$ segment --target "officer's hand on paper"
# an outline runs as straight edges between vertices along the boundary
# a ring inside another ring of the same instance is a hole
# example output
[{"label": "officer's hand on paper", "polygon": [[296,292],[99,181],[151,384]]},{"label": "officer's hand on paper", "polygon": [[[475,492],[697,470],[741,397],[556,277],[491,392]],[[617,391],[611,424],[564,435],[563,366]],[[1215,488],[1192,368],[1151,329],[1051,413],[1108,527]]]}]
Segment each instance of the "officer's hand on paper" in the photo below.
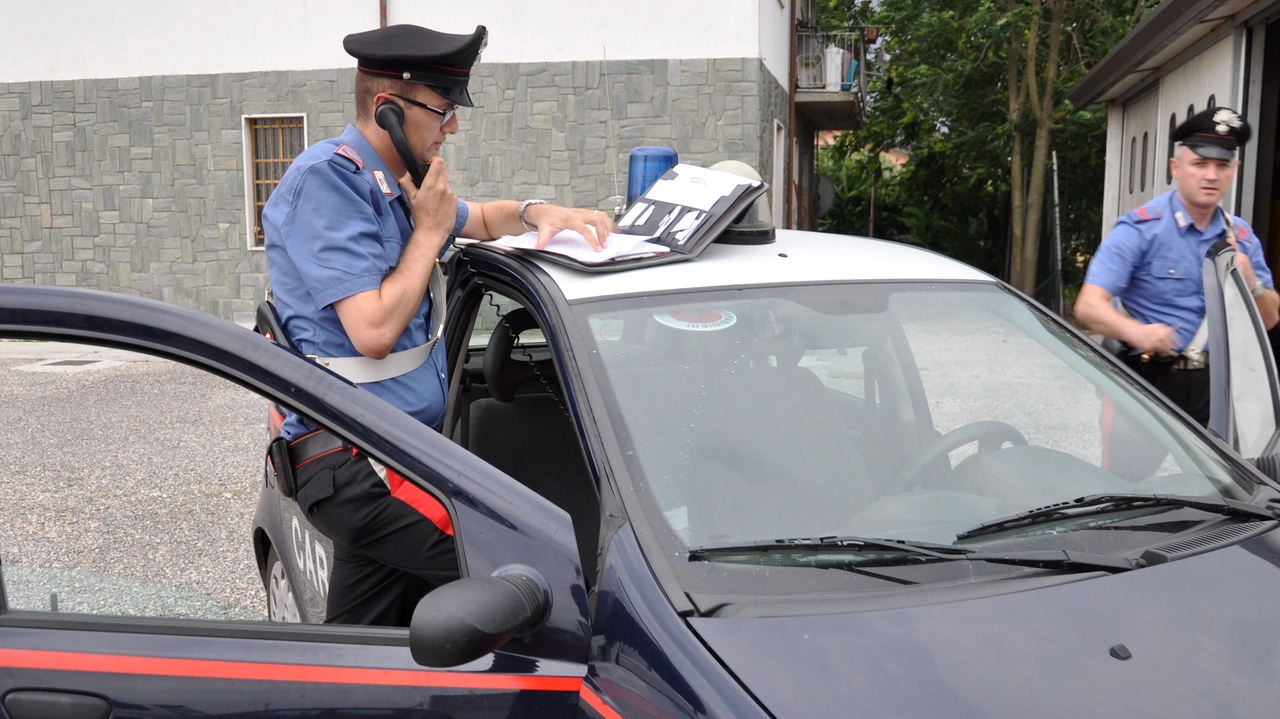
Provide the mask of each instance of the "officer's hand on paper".
[{"label": "officer's hand on paper", "polygon": [[1161,323],[1153,324],[1135,324],[1133,328],[1128,331],[1128,336],[1123,338],[1130,346],[1141,352],[1149,352],[1164,355],[1174,355],[1177,348],[1177,338],[1173,328]]},{"label": "officer's hand on paper", "polygon": [[581,234],[597,251],[606,246],[608,234],[617,230],[607,212],[568,208],[549,204],[529,205],[526,211],[526,220],[538,228],[537,250],[544,248],[552,237],[564,230],[569,229]]},{"label": "officer's hand on paper", "polygon": [[432,159],[427,173],[420,189],[414,186],[412,178],[407,172],[399,178],[399,183],[409,203],[416,229],[429,230],[433,236],[446,237],[450,234],[456,221],[458,208],[457,199],[449,184],[449,173],[442,158],[438,157]]}]

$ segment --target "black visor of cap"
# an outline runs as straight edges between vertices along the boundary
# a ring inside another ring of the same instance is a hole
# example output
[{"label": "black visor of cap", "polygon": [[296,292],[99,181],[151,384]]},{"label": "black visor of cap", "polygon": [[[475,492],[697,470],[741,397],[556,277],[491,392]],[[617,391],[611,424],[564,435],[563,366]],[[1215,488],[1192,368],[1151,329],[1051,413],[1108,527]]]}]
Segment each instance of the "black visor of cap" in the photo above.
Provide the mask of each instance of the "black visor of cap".
[{"label": "black visor of cap", "polygon": [[392,77],[425,85],[457,106],[472,107],[473,103],[468,91],[470,72],[486,42],[487,30],[479,25],[473,33],[466,35],[442,33],[412,25],[395,25],[348,36],[342,41],[346,52],[356,58],[359,71],[376,76]]},{"label": "black visor of cap", "polygon": [[1212,136],[1190,136],[1183,140],[1182,144],[1201,157],[1223,160],[1230,160],[1235,158],[1238,143],[1236,139]]}]

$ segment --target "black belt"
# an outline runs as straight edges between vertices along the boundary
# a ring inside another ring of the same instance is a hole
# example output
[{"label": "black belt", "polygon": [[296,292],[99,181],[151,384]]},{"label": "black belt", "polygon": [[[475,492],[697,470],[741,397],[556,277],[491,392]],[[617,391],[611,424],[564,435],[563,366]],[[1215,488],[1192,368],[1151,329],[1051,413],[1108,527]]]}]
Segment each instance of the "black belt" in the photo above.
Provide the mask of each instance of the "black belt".
[{"label": "black belt", "polygon": [[288,450],[292,467],[296,469],[305,463],[319,456],[348,446],[342,439],[333,434],[321,429],[308,434],[289,443]]},{"label": "black belt", "polygon": [[1193,361],[1189,358],[1181,355],[1172,358],[1166,356],[1154,355],[1150,353],[1131,353],[1122,357],[1126,363],[1136,370],[1141,373],[1149,369],[1154,370],[1160,369],[1190,371],[1205,369],[1209,366],[1209,352],[1204,352],[1198,362]]},{"label": "black belt", "polygon": [[348,446],[341,438],[323,430],[318,430],[290,442],[280,435],[273,438],[268,445],[267,452],[279,492],[286,498],[293,498],[296,493],[295,470],[304,464],[322,455],[344,449]]}]

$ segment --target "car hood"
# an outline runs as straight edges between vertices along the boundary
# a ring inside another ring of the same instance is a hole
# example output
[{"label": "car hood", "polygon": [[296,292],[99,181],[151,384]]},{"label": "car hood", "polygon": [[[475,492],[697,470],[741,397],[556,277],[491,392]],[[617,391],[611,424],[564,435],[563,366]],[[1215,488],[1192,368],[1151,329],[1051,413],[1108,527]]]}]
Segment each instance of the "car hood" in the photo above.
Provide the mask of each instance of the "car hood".
[{"label": "car hood", "polygon": [[[1280,676],[1280,626],[1268,615],[1280,588],[1280,545],[1274,532],[1241,544],[1141,570],[985,598],[889,610],[787,617],[689,619],[691,627],[776,718],[841,715],[865,717],[1194,716],[1264,716],[1274,714],[1276,681]],[[1112,657],[1110,649],[1122,643],[1132,655],[1127,661]]]}]

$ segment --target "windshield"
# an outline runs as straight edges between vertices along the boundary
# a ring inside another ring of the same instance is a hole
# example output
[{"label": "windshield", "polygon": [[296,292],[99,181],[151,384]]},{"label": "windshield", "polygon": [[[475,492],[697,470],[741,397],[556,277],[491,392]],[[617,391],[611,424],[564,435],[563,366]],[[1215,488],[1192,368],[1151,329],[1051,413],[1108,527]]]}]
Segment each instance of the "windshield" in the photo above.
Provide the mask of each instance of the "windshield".
[{"label": "windshield", "polygon": [[1229,465],[1180,421],[1080,341],[1018,298],[990,284],[879,284],[859,283],[712,291],[577,304],[576,309],[594,344],[589,351],[625,465],[652,527],[684,550],[778,539],[849,535],[947,544],[982,522],[1044,505],[1100,493],[1243,497]]}]

